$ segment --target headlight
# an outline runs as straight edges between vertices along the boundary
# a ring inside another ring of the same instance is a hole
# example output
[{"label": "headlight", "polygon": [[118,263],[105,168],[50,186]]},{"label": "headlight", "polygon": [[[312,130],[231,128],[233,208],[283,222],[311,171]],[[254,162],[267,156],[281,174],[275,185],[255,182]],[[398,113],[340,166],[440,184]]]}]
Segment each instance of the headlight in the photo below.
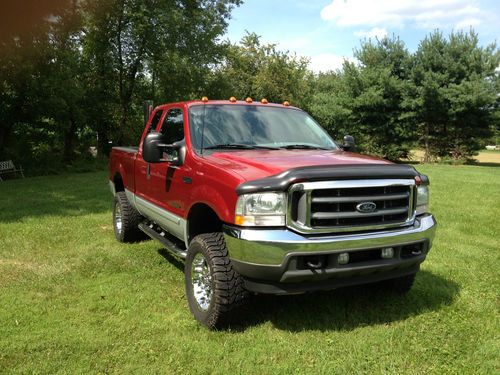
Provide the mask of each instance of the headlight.
[{"label": "headlight", "polygon": [[417,193],[416,214],[418,215],[423,214],[428,212],[429,210],[429,186],[427,185],[421,185],[417,187]]},{"label": "headlight", "polygon": [[258,193],[242,195],[238,197],[235,213],[235,224],[242,226],[281,226],[285,225],[286,209],[286,194],[270,192],[271,193]]}]

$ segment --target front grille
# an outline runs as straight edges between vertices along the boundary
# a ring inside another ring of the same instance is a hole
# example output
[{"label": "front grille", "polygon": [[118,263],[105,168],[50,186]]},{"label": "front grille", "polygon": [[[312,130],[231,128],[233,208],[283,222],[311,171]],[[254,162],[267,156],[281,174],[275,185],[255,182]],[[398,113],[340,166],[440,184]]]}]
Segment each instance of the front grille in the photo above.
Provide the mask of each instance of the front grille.
[{"label": "front grille", "polygon": [[[414,180],[406,179],[392,180],[367,180],[315,182],[296,184],[290,188],[289,217],[289,226],[301,232],[313,232],[318,233],[359,231],[394,227],[411,224],[414,217]],[[370,209],[363,210],[367,204]]]}]

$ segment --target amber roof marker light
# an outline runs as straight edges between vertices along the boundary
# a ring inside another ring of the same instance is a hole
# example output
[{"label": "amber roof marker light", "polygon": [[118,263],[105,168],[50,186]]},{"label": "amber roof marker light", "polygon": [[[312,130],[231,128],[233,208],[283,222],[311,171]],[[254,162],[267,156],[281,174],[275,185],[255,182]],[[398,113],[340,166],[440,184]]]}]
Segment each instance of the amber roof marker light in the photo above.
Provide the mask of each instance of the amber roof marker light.
[{"label": "amber roof marker light", "polygon": [[247,102],[245,103],[252,103],[253,101],[253,99],[251,97],[247,97],[245,101]]},{"label": "amber roof marker light", "polygon": [[203,103],[207,103],[208,101],[208,97],[207,96],[203,96],[201,99],[201,100]]},{"label": "amber roof marker light", "polygon": [[230,97],[229,101],[232,103],[234,103],[238,100],[233,96],[231,97]]},{"label": "amber roof marker light", "polygon": [[290,106],[290,105],[289,101],[284,101],[283,104],[285,106]]},{"label": "amber roof marker light", "polygon": [[268,104],[268,100],[264,98],[262,100],[261,98],[261,103],[264,104]]}]

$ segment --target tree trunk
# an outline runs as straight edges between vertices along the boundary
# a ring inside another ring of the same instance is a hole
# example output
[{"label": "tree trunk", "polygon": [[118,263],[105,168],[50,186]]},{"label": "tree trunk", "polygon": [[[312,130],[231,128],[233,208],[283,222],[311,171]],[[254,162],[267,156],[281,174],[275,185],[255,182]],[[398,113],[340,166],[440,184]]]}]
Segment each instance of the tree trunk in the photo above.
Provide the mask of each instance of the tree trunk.
[{"label": "tree trunk", "polygon": [[77,127],[76,122],[71,114],[70,118],[70,122],[69,127],[66,131],[64,137],[64,153],[63,157],[65,162],[69,163],[74,160],[75,154],[75,147],[76,141],[75,143],[76,133]]},{"label": "tree trunk", "polygon": [[428,123],[426,123],[425,127],[424,136],[425,152],[424,156],[424,160],[422,160],[426,163],[429,163],[431,160],[431,154],[429,138],[429,134],[430,132]]},{"label": "tree trunk", "polygon": [[99,153],[108,157],[110,153],[111,149],[113,145],[109,143],[110,139],[109,140],[109,135],[106,130],[108,129],[98,132],[98,151]]}]

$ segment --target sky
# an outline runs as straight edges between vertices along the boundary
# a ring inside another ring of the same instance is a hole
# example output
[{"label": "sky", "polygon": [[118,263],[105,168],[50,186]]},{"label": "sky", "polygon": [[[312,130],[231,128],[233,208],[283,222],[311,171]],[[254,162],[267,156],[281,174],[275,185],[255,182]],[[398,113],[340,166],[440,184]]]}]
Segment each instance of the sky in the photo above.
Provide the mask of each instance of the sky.
[{"label": "sky", "polygon": [[353,49],[359,46],[362,39],[395,35],[400,37],[411,52],[417,50],[419,41],[435,29],[439,29],[447,34],[453,30],[469,30],[471,26],[479,35],[482,46],[500,40],[500,0],[371,0],[245,0],[244,4],[233,10],[226,37],[232,42],[237,43],[245,34],[245,30],[259,34],[263,43],[276,43],[279,49],[289,51],[310,58],[310,68],[316,72],[331,70],[340,68],[344,59],[353,59]]}]

